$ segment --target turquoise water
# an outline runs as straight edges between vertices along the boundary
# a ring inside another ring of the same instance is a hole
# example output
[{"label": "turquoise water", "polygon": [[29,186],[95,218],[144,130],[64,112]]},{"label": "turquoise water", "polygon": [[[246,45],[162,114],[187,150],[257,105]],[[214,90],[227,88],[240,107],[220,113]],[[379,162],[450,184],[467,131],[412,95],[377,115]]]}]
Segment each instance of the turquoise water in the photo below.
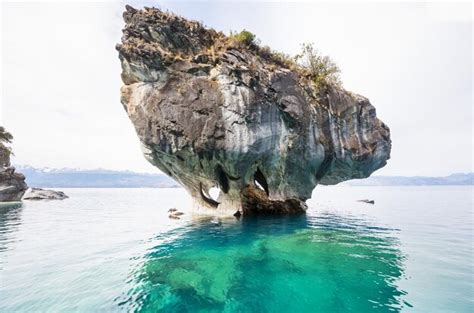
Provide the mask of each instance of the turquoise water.
[{"label": "turquoise water", "polygon": [[[0,206],[0,312],[342,312],[472,312],[474,308],[473,269],[473,220],[471,187],[324,187],[316,189],[309,203],[310,209],[306,215],[282,218],[224,219],[193,216],[187,210],[190,200],[181,189],[64,189],[71,199],[53,202],[26,202],[21,206]],[[169,220],[167,211],[171,206],[187,212],[181,220]],[[355,201],[364,198],[375,199],[375,206]]]}]

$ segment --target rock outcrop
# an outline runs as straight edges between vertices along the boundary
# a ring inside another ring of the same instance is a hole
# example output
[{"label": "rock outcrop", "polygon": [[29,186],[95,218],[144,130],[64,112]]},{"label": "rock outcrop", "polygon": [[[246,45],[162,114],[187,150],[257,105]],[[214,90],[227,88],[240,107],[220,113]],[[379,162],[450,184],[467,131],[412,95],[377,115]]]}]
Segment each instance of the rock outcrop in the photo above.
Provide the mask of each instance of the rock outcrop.
[{"label": "rock outcrop", "polygon": [[23,195],[28,187],[25,181],[25,176],[20,173],[16,173],[14,167],[9,167],[5,168],[0,168],[0,202],[16,201],[20,201]]},{"label": "rock outcrop", "polygon": [[65,192],[38,188],[31,188],[26,195],[25,195],[23,199],[26,200],[63,200],[69,197],[64,193]]},{"label": "rock outcrop", "polygon": [[23,195],[28,187],[25,181],[25,177],[23,174],[15,172],[15,168],[11,166],[10,157],[11,153],[11,149],[6,144],[10,143],[13,138],[11,134],[4,129],[5,128],[0,126],[0,202],[20,201]]},{"label": "rock outcrop", "polygon": [[[307,76],[263,55],[254,47],[226,45],[228,38],[223,34],[204,27],[199,23],[151,8],[136,10],[127,5],[123,16],[126,24],[123,32],[122,43],[117,45],[122,66],[122,78],[121,101],[135,128],[147,160],[180,183],[192,196],[198,210],[234,214],[236,210],[246,214],[272,213],[281,214],[300,212],[306,209],[305,203],[317,184],[332,185],[348,179],[368,177],[372,172],[384,166],[390,154],[391,144],[388,127],[377,118],[375,109],[365,97],[351,93],[335,85],[316,86]],[[220,187],[220,195],[214,200],[208,193],[212,187]]]}]

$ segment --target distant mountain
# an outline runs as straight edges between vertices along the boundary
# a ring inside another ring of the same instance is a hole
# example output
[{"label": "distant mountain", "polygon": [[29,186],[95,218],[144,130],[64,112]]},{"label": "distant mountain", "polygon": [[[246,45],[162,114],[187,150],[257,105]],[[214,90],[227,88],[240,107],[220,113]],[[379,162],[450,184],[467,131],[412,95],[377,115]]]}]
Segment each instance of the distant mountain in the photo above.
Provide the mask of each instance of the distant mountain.
[{"label": "distant mountain", "polygon": [[[129,171],[118,171],[98,169],[96,170],[86,170],[66,168],[62,169],[42,168],[40,169],[29,166],[15,166],[17,172],[23,173],[29,186],[34,187],[57,188],[130,188],[150,187],[159,188],[180,187],[174,180],[163,174],[157,174],[137,173]],[[417,176],[413,177],[397,176],[373,176],[366,179],[352,180],[342,183],[343,185],[356,186],[408,186],[431,185],[474,185],[474,173],[459,173],[443,177],[431,177]]]},{"label": "distant mountain", "polygon": [[419,186],[426,185],[430,186],[439,185],[474,185],[474,173],[458,173],[447,176],[441,177],[412,176],[414,177],[396,176],[373,176],[366,179],[355,180],[351,180],[344,183],[345,185],[358,186]]},{"label": "distant mountain", "polygon": [[129,171],[95,170],[89,170],[71,169],[67,168],[63,169],[42,168],[40,169],[29,166],[16,166],[16,171],[22,173],[26,176],[26,182],[31,187],[60,188],[125,188],[148,187],[162,188],[179,186],[176,182],[167,176],[162,174],[155,174],[137,173]]}]

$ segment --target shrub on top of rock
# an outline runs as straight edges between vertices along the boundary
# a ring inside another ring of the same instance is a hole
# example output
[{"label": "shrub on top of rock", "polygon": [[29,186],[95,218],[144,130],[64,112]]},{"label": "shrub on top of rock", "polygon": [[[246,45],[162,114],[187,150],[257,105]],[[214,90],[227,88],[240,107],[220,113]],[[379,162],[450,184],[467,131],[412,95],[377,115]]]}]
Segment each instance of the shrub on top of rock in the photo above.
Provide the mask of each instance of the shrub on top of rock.
[{"label": "shrub on top of rock", "polygon": [[238,33],[231,31],[229,37],[232,43],[239,44],[241,44],[248,47],[257,47],[258,45],[258,41],[256,37],[256,35],[251,32],[244,29],[244,30]]}]

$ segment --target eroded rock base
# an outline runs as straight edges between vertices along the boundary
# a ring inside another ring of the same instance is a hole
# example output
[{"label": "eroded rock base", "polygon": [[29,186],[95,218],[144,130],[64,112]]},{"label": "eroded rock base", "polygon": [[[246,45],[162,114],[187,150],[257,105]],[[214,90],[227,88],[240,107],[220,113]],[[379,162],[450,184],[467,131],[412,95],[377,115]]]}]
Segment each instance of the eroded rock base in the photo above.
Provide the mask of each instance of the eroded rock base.
[{"label": "eroded rock base", "polygon": [[240,193],[239,198],[231,200],[225,197],[220,197],[215,203],[215,208],[209,208],[208,202],[198,197],[194,198],[193,211],[200,214],[231,216],[229,215],[239,216],[278,215],[303,214],[307,210],[307,206],[305,202],[297,199],[275,200],[270,199],[265,191],[254,186],[248,185]]},{"label": "eroded rock base", "polygon": [[261,215],[275,215],[298,214],[305,213],[307,206],[305,202],[297,199],[277,200],[270,200],[264,191],[249,185],[243,190],[241,195],[242,199],[242,213],[244,216]]}]

